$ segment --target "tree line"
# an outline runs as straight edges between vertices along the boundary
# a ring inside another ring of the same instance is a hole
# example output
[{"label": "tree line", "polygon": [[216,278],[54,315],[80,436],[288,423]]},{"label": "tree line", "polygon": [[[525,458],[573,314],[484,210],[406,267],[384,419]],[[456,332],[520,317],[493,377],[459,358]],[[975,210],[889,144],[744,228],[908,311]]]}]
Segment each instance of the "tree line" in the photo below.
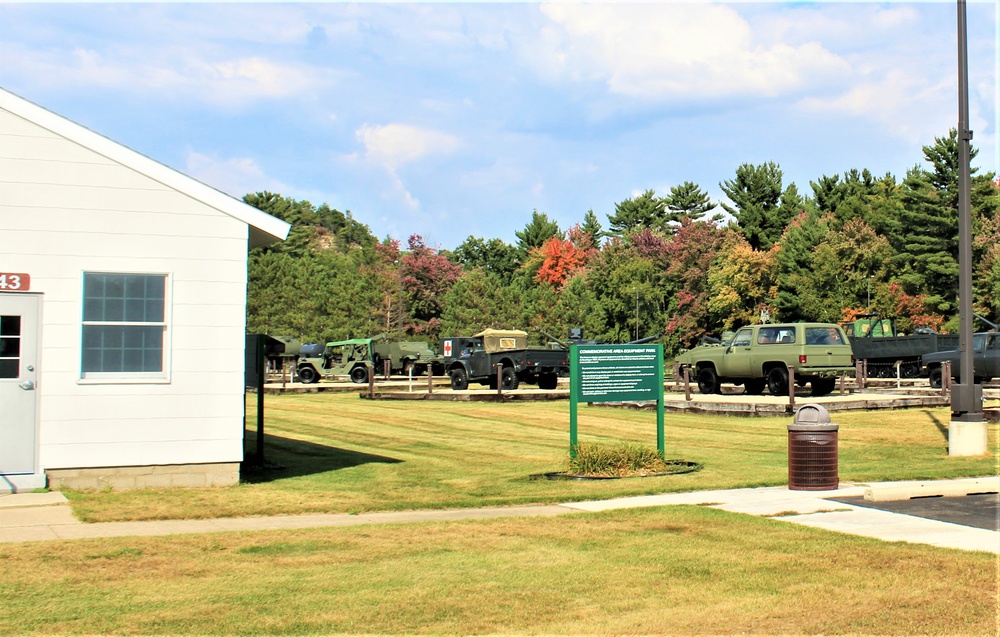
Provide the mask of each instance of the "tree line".
[{"label": "tree line", "polygon": [[[453,251],[428,247],[419,234],[409,237],[405,246],[391,237],[379,240],[352,214],[267,192],[248,194],[243,201],[292,224],[287,241],[250,251],[248,278],[248,331],[318,342],[388,333],[436,343],[440,336],[472,334],[488,327],[527,329],[536,343],[566,335],[569,327],[582,327],[586,338],[618,343],[660,334],[668,354],[693,345],[700,337],[759,321],[762,311],[773,321],[844,321],[869,311],[895,319],[904,332],[919,326],[953,332],[958,330],[958,148],[955,130],[923,147],[924,165],[913,165],[902,179],[855,169],[810,181],[811,195],[801,194],[794,183],[785,185],[779,164],[741,165],[720,187],[730,202],[715,205],[696,183],[684,182],[662,196],[650,190],[616,204],[605,227],[592,209],[567,230],[536,209],[513,245],[496,238],[469,237]],[[970,202],[973,216],[974,309],[997,323],[1000,316],[1000,182],[993,173],[978,175],[974,169]]]}]

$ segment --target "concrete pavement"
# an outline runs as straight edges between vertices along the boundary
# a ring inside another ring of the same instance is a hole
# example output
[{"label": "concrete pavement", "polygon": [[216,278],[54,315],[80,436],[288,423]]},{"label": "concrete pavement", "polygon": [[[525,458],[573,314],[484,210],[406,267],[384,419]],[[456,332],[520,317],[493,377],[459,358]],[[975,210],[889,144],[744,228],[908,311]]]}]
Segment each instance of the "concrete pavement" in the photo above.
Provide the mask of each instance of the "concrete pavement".
[{"label": "concrete pavement", "polygon": [[862,497],[877,502],[880,492],[891,492],[898,498],[909,488],[916,495],[925,497],[939,491],[943,494],[997,492],[1000,488],[1000,477],[938,481],[844,484],[834,491],[794,491],[781,487],[703,491],[622,498],[607,500],[531,506],[350,514],[319,514],[284,516],[84,524],[75,519],[64,496],[57,492],[0,495],[0,543],[114,537],[288,529],[524,516],[554,516],[581,512],[683,504],[708,506],[737,513],[773,517],[790,522],[843,533],[893,541],[919,543],[954,549],[1000,553],[1000,531],[984,529],[837,502],[833,498]]}]

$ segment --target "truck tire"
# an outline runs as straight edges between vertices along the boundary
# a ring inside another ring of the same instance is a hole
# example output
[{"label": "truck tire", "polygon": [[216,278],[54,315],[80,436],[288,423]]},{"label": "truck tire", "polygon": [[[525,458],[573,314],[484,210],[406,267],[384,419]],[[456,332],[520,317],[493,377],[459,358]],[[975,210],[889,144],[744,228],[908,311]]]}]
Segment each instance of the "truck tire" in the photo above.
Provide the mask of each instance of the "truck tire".
[{"label": "truck tire", "polygon": [[558,382],[558,374],[554,373],[545,373],[538,376],[538,388],[545,390],[553,390],[557,388]]},{"label": "truck tire", "polygon": [[450,372],[451,384],[452,389],[460,391],[468,389],[468,377],[466,372],[463,368],[459,367],[454,369]]},{"label": "truck tire", "polygon": [[720,393],[721,387],[716,373],[714,368],[707,367],[699,369],[697,380],[699,391],[703,394],[713,394]]},{"label": "truck tire", "polygon": [[931,388],[938,389],[942,388],[943,375],[942,368],[936,367],[930,371],[929,376],[929,381]]},{"label": "truck tire", "polygon": [[513,368],[509,367],[504,367],[501,372],[501,386],[503,390],[516,390],[519,385],[519,380]]},{"label": "truck tire", "polygon": [[310,384],[318,382],[319,375],[313,367],[309,366],[304,366],[297,370],[299,381],[304,384]]},{"label": "truck tire", "polygon": [[825,396],[830,394],[836,387],[836,378],[816,378],[811,381],[812,393],[813,397]]},{"label": "truck tire", "polygon": [[788,371],[783,367],[774,367],[768,372],[767,379],[767,384],[769,392],[774,396],[787,396],[789,391],[788,378]]},{"label": "truck tire", "polygon": [[754,378],[752,379],[747,379],[744,384],[746,394],[751,395],[758,396],[763,394],[766,384],[765,378]]},{"label": "truck tire", "polygon": [[350,372],[351,381],[357,384],[364,384],[368,382],[368,371],[366,367],[362,366],[355,366]]}]

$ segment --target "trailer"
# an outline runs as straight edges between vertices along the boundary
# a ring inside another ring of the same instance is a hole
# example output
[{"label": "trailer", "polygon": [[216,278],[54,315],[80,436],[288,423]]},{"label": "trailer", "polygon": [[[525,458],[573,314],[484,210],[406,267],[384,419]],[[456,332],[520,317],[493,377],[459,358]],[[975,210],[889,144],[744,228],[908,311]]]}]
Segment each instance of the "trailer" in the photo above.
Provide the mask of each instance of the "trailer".
[{"label": "trailer", "polygon": [[882,318],[875,313],[860,315],[856,321],[841,324],[849,338],[856,361],[863,362],[870,378],[918,378],[921,372],[921,357],[933,353],[957,348],[959,336],[954,334],[940,334],[929,328],[919,327],[910,335],[899,335],[893,320]]}]

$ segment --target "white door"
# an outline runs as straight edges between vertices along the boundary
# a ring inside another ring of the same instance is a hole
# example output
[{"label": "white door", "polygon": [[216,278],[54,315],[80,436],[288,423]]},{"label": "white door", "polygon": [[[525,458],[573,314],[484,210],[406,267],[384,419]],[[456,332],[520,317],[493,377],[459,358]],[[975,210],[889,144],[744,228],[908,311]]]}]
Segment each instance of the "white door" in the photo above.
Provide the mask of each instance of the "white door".
[{"label": "white door", "polygon": [[0,474],[31,474],[35,472],[36,452],[36,425],[39,336],[39,306],[40,296],[32,294],[0,293]]}]

